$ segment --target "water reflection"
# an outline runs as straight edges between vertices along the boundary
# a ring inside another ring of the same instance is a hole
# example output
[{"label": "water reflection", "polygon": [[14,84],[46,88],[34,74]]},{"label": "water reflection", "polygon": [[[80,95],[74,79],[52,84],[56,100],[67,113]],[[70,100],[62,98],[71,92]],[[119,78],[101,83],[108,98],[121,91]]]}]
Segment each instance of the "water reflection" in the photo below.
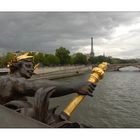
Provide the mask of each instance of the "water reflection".
[{"label": "water reflection", "polygon": [[[80,104],[73,114],[71,118],[72,121],[77,121],[85,124],[90,125],[93,127],[99,128],[108,128],[106,127],[113,128],[117,127],[121,128],[128,127],[134,128],[139,127],[140,129],[140,118],[139,120],[140,112],[140,88],[139,84],[140,78],[140,73],[138,72],[106,72],[105,76],[98,84],[94,93],[94,97],[93,98],[89,97],[86,97],[84,101]],[[72,99],[75,95],[70,95],[59,98],[51,99],[51,105],[53,106],[60,105],[59,110],[57,111],[62,111]],[[85,74],[87,75],[82,75],[78,77],[64,78],[66,79],[58,80],[60,81],[72,83],[75,82],[79,82],[88,78],[90,74]]]}]

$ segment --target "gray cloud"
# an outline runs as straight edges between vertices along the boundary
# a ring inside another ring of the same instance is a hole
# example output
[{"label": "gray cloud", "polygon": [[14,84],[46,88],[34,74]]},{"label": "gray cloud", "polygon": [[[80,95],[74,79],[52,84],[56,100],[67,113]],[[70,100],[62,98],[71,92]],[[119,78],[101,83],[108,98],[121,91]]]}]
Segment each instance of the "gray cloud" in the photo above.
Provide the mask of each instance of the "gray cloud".
[{"label": "gray cloud", "polygon": [[[124,35],[121,39],[121,37],[115,42],[113,37],[114,29],[120,26],[120,25],[124,26],[135,25],[138,18],[140,18],[140,12],[15,12],[11,13],[7,12],[0,12],[0,52],[8,51],[12,51],[21,50],[29,51],[29,50],[46,52],[50,53],[54,53],[56,48],[62,46],[67,48],[73,53],[85,48],[89,45],[89,50],[84,52],[85,53],[90,52],[90,37],[94,35],[94,42],[95,48],[97,45],[97,51],[100,50],[97,54],[103,53],[102,48],[106,47],[106,52],[108,49],[110,53],[112,49],[112,56],[113,55],[116,57],[123,57],[124,51],[123,47],[121,44],[122,38],[123,40],[123,45],[130,46],[126,50],[126,54],[129,54],[130,50],[133,51],[129,48],[134,46],[133,53],[133,57],[138,57],[138,55],[135,55],[135,51],[140,51],[138,47],[140,42],[136,38],[137,43],[132,41],[127,44],[124,40]],[[138,38],[140,30],[136,29],[137,30],[131,30],[129,35],[125,36],[125,39],[129,39],[130,35],[135,34]],[[115,43],[120,46],[117,46],[120,51],[113,52],[115,50],[117,50]]]}]

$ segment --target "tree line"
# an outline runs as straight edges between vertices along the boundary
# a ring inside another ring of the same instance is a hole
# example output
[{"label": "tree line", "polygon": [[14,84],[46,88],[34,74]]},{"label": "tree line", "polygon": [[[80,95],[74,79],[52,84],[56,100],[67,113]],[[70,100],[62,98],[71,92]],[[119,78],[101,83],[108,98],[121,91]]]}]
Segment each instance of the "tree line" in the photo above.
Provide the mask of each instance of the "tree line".
[{"label": "tree line", "polygon": [[[50,54],[39,52],[40,53],[34,52],[29,52],[29,55],[33,55],[34,57],[34,62],[35,64],[39,63],[43,66],[50,66],[71,65],[75,65],[79,64],[80,65],[97,64],[101,62],[105,61],[112,64],[129,63],[137,63],[137,60],[135,59],[128,59],[126,60],[117,58],[113,58],[109,56],[100,55],[100,56],[91,57],[86,55],[82,53],[76,53],[72,55],[70,55],[70,51],[67,49],[63,47],[59,47],[61,48],[56,49],[55,54]],[[0,67],[6,67],[8,63],[14,57],[14,53],[8,52],[7,54],[1,57],[0,58]]]}]

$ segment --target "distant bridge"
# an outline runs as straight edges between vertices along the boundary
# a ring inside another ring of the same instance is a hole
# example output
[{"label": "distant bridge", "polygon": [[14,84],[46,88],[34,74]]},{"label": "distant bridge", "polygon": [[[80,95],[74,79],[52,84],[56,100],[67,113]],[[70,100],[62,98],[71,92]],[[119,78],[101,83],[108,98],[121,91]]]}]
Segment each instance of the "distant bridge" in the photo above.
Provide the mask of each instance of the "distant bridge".
[{"label": "distant bridge", "polygon": [[138,68],[140,72],[140,63],[129,63],[127,64],[110,64],[108,68],[108,71],[119,71],[120,69],[121,68],[131,66]]}]

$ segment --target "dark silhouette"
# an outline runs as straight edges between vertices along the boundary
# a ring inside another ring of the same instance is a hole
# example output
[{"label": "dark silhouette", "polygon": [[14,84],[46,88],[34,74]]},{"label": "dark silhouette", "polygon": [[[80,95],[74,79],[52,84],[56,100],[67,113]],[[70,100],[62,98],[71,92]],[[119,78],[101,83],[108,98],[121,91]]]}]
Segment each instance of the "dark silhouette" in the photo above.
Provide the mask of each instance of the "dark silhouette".
[{"label": "dark silhouette", "polygon": [[[72,85],[67,83],[63,84],[53,81],[45,79],[46,80],[40,80],[30,81],[26,79],[31,78],[31,77],[34,71],[34,67],[33,62],[29,59],[27,59],[32,57],[28,56],[24,55],[24,58],[20,57],[15,61],[11,62],[9,66],[10,70],[10,75],[0,77],[0,104],[2,104],[9,108],[10,108],[25,115],[33,118],[42,122],[50,125],[53,127],[80,127],[80,125],[76,123],[73,123],[67,120],[63,120],[60,115],[56,115],[55,112],[56,108],[50,109],[49,108],[49,98],[58,97],[74,93],[76,93],[84,95],[88,95],[92,96],[92,93],[95,87],[95,85],[87,82],[83,82],[76,84]],[[33,105],[27,101],[26,95],[27,96],[34,96],[34,103]],[[85,86],[89,88],[83,88],[81,87],[86,87]]]}]

